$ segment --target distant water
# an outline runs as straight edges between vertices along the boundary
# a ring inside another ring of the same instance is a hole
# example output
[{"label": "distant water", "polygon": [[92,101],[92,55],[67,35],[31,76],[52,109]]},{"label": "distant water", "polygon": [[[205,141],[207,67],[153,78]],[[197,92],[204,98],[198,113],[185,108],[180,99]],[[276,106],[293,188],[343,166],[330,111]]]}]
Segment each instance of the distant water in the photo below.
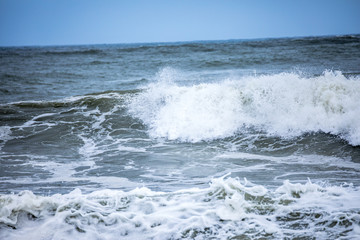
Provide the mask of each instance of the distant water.
[{"label": "distant water", "polygon": [[139,44],[0,48],[0,239],[66,239],[360,239],[360,35],[347,36]]}]

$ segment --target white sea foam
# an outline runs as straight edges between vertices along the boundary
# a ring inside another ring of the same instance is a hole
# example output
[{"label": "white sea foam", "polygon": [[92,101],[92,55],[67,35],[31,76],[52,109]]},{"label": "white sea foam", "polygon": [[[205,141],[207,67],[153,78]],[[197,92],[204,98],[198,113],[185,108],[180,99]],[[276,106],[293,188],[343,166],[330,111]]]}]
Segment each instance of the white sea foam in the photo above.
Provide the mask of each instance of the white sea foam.
[{"label": "white sea foam", "polygon": [[8,126],[0,126],[0,151],[4,145],[8,140],[12,139],[11,135],[12,133],[11,128]]},{"label": "white sea foam", "polygon": [[11,136],[12,132],[10,127],[8,126],[0,126],[0,141],[6,141],[11,139]]},{"label": "white sea foam", "polygon": [[95,141],[93,139],[87,138],[83,136],[79,136],[82,140],[84,143],[84,145],[78,149],[79,153],[80,154],[84,156],[86,158],[90,158],[93,156],[95,156],[103,152],[104,151],[99,150],[96,145]]},{"label": "white sea foam", "polygon": [[340,158],[332,156],[312,155],[301,155],[279,156],[271,156],[256,154],[247,153],[239,152],[228,152],[226,153],[222,153],[216,156],[215,159],[224,159],[257,160],[262,160],[270,162],[279,163],[285,163],[289,164],[294,163],[308,165],[318,165],[318,164],[322,165],[326,164],[326,166],[335,166],[339,168],[345,167],[346,168],[351,168],[355,170],[360,170],[359,164],[351,161],[351,158]]},{"label": "white sea foam", "polygon": [[285,182],[275,190],[267,189],[261,185],[255,185],[245,180],[221,177],[212,180],[209,187],[204,189],[193,188],[172,192],[156,192],[146,188],[137,188],[128,192],[107,189],[86,194],[77,189],[66,195],[57,194],[52,196],[38,196],[29,191],[25,191],[18,194],[0,195],[0,222],[1,226],[0,235],[1,239],[21,239],[25,236],[30,239],[176,239],[182,238],[189,239],[208,239],[213,237],[223,239],[236,236],[255,238],[267,237],[280,238],[312,237],[324,239],[342,237],[349,238],[359,238],[360,217],[359,213],[360,189],[349,185],[345,186],[323,186],[309,182],[304,184]]},{"label": "white sea foam", "polygon": [[250,128],[264,131],[268,134],[287,138],[297,136],[307,132],[322,132],[337,135],[348,141],[352,145],[360,145],[360,107],[359,103],[360,97],[360,80],[347,78],[340,72],[325,71],[321,76],[313,77],[306,77],[293,73],[242,77],[237,79],[229,79],[215,83],[204,83],[191,86],[183,86],[173,83],[172,77],[167,74],[159,75],[170,80],[159,79],[159,82],[151,84],[147,89],[132,99],[129,105],[129,111],[132,115],[141,119],[149,128],[149,134],[153,137],[167,138],[171,140],[178,140],[195,142],[205,140],[209,140],[231,136],[244,129]]}]

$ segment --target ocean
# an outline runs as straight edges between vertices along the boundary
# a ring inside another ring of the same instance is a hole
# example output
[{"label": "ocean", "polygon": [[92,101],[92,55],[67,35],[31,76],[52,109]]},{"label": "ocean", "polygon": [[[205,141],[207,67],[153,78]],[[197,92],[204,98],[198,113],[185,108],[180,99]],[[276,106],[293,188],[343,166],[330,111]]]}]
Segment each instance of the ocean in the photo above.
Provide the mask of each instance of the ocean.
[{"label": "ocean", "polygon": [[64,46],[0,47],[0,239],[65,239],[291,239],[360,239],[360,35],[242,40]]}]

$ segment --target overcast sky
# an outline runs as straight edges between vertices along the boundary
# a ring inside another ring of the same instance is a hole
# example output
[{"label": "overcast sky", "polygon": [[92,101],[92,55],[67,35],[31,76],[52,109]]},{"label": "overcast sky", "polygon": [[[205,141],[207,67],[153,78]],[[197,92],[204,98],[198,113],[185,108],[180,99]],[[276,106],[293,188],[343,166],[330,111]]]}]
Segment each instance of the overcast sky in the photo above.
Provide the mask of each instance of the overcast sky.
[{"label": "overcast sky", "polygon": [[360,34],[360,0],[195,0],[88,0],[0,0],[0,46],[87,44],[149,42],[189,41],[196,40],[217,40],[303,36],[326,35]]}]

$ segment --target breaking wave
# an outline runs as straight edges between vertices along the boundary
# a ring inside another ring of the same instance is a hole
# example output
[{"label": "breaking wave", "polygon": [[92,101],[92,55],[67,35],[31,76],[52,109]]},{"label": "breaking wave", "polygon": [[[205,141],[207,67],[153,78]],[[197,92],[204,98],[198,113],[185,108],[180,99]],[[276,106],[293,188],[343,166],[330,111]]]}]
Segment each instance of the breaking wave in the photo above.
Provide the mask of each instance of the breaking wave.
[{"label": "breaking wave", "polygon": [[351,238],[360,236],[359,208],[357,204],[360,197],[358,189],[350,185],[336,186],[323,186],[309,182],[293,184],[287,181],[275,190],[268,189],[263,186],[233,178],[220,177],[212,180],[209,187],[204,189],[193,188],[172,192],[156,192],[146,188],[137,188],[128,192],[117,190],[103,190],[85,194],[78,189],[68,194],[58,194],[51,196],[38,196],[29,191],[24,191],[18,194],[0,195],[0,236],[4,239],[22,239],[25,235],[32,239],[65,239],[70,238],[85,239],[199,239],[220,238],[227,236],[244,239],[251,238],[312,238],[333,239],[343,236]]},{"label": "breaking wave", "polygon": [[129,103],[129,111],[132,116],[139,118],[149,127],[149,134],[153,137],[167,138],[173,140],[196,142],[228,137],[242,131],[250,129],[285,138],[289,138],[308,133],[322,132],[336,135],[353,145],[360,145],[360,122],[358,118],[360,114],[360,82],[358,77],[345,77],[341,72],[326,71],[320,76],[307,77],[294,73],[283,73],[270,75],[250,76],[233,79],[227,79],[220,82],[195,84],[191,86],[183,86],[175,83],[172,78],[170,70],[165,69],[158,82],[150,84],[147,89],[135,96]]}]

